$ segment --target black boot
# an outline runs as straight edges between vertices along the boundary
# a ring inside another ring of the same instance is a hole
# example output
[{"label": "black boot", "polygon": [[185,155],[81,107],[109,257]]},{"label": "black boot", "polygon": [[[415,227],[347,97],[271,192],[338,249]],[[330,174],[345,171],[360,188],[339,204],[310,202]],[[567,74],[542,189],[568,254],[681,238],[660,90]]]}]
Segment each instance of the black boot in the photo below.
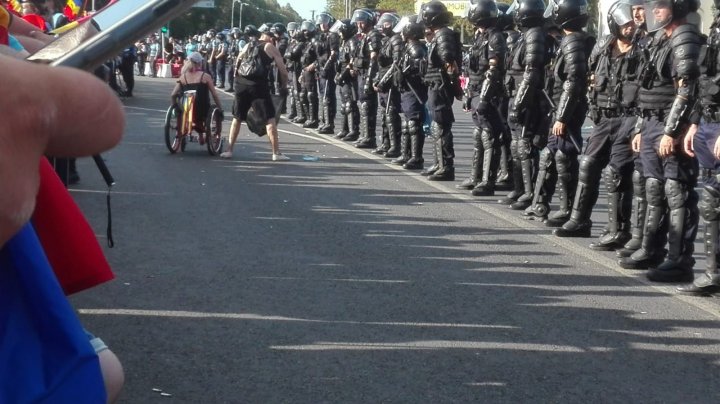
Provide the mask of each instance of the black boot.
[{"label": "black boot", "polygon": [[483,146],[481,132],[482,134],[481,128],[475,128],[473,134],[475,144],[474,145],[471,167],[471,172],[469,177],[455,187],[459,189],[472,190],[477,184],[481,171],[482,173],[483,159],[484,156],[482,148]]},{"label": "black boot", "polygon": [[350,129],[349,128],[349,114],[350,110],[345,108],[345,103],[342,103],[340,112],[342,116],[342,129],[334,137],[337,139],[342,139],[349,134]]},{"label": "black boot", "polygon": [[433,130],[435,131],[436,143],[440,155],[439,162],[439,169],[427,177],[430,181],[454,181],[455,177],[454,162],[454,148],[452,142],[452,135],[449,124],[444,124],[442,125],[436,122],[433,122]]},{"label": "black boot", "polygon": [[404,166],[410,159],[411,152],[410,147],[411,140],[408,126],[409,126],[407,121],[403,123],[400,150],[400,155],[396,158],[390,161],[393,164]]},{"label": "black boot", "polygon": [[[575,191],[577,186],[578,170],[577,156],[571,155],[567,155],[559,150],[555,153],[556,169],[558,174],[557,191],[559,202],[559,209],[548,217],[546,224],[549,227],[559,227],[569,220],[572,210],[572,204],[575,198]],[[588,235],[583,237],[590,237],[589,232],[592,226],[590,222],[590,225],[587,229]]]},{"label": "black boot", "polygon": [[335,127],[334,122],[335,118],[334,114],[332,110],[334,108],[331,104],[331,100],[326,97],[323,101],[323,118],[324,124],[316,131],[320,134],[333,134]]},{"label": "black boot", "polygon": [[513,184],[513,190],[504,198],[498,201],[498,203],[509,206],[515,202],[523,193],[523,183],[522,168],[519,160],[513,160],[511,166],[513,173],[511,176]]},{"label": "black boot", "polygon": [[[554,153],[548,148],[544,148],[540,154],[538,165],[539,168],[536,180],[532,202],[522,213],[525,218],[529,219],[542,221],[546,220],[549,212],[549,206],[557,179],[557,171],[555,165]],[[522,201],[519,197],[518,202],[511,206],[514,210],[516,204]],[[525,176],[525,167],[523,167],[523,176]]]},{"label": "black boot", "polygon": [[376,113],[376,111],[370,111],[370,106],[367,101],[360,104],[360,139],[355,144],[356,148],[368,149],[377,147],[374,126],[371,131],[371,120],[370,113]]},{"label": "black boot", "polygon": [[720,292],[720,271],[718,268],[718,256],[719,250],[718,245],[720,221],[720,192],[711,186],[705,186],[702,196],[701,206],[703,217],[705,220],[705,246],[706,268],[705,272],[700,277],[696,278],[692,284],[678,288],[680,292],[697,295],[708,295]]},{"label": "black boot", "polygon": [[400,141],[402,129],[401,126],[401,121],[399,113],[392,104],[388,109],[387,125],[389,138],[389,149],[385,153],[385,157],[390,158],[395,158],[401,156],[401,146]]},{"label": "black boot", "polygon": [[[553,234],[559,237],[590,237],[592,226],[592,222],[590,219],[593,207],[597,200],[599,188],[599,183],[601,171],[595,158],[584,155],[581,160],[577,187],[571,215],[568,221],[559,228],[553,231]],[[609,200],[608,204],[612,204]]]},{"label": "black boot", "polygon": [[512,185],[512,169],[511,165],[510,154],[508,148],[505,144],[501,144],[498,146],[499,150],[499,159],[498,163],[499,165],[497,178],[496,183],[496,188],[501,189],[506,189]]},{"label": "black boot", "polygon": [[607,166],[605,173],[605,182],[607,191],[608,219],[607,231],[600,237],[598,241],[590,244],[591,249],[599,251],[607,251],[619,249],[630,240],[630,216],[632,192],[632,185],[629,177],[624,177],[612,166]]},{"label": "black boot", "polygon": [[498,155],[493,147],[494,140],[492,134],[489,130],[484,129],[481,134],[482,148],[482,165],[481,170],[482,174],[480,180],[476,185],[471,192],[473,196],[493,196],[495,188],[495,174],[497,167],[497,161]]},{"label": "black boot", "polygon": [[644,234],[644,228],[646,221],[647,204],[645,183],[646,185],[646,180],[640,171],[634,170],[632,178],[633,186],[633,205],[632,210],[633,224],[631,232],[631,239],[620,249],[616,251],[617,257],[622,258],[628,257],[641,247]]},{"label": "black boot", "polygon": [[665,192],[669,210],[668,254],[665,260],[655,268],[651,269],[647,274],[649,280],[657,282],[689,282],[693,280],[693,268],[696,260],[693,258],[695,237],[697,232],[698,217],[697,206],[697,193],[686,184],[668,178],[665,183]]},{"label": "black boot", "polygon": [[643,238],[640,248],[629,256],[621,259],[618,262],[621,267],[627,269],[647,269],[659,265],[663,260],[665,253],[663,247],[665,243],[664,235],[666,234],[661,227],[666,227],[663,222],[663,218],[666,209],[664,192],[662,182],[654,178],[647,178],[646,183],[647,207]]},{"label": "black boot", "polygon": [[410,142],[410,150],[411,158],[402,166],[406,169],[411,170],[422,170],[424,163],[423,154],[423,150],[425,139],[422,123],[416,120],[410,120],[408,123],[408,130]]},{"label": "black boot", "polygon": [[521,179],[523,186],[523,193],[519,196],[515,202],[510,205],[511,209],[516,210],[524,210],[531,206],[534,197],[532,175],[533,173],[532,160],[529,158],[520,161],[521,173]]},{"label": "black boot", "polygon": [[318,100],[317,95],[311,93],[308,97],[308,108],[309,114],[308,119],[302,126],[303,128],[307,128],[311,129],[318,128],[319,124],[318,117]]},{"label": "black boot", "polygon": [[439,133],[435,128],[436,124],[434,121],[431,125],[431,136],[433,140],[433,153],[434,161],[433,165],[421,171],[421,175],[427,176],[432,175],[441,168],[441,151],[438,145],[437,139],[438,140]]}]

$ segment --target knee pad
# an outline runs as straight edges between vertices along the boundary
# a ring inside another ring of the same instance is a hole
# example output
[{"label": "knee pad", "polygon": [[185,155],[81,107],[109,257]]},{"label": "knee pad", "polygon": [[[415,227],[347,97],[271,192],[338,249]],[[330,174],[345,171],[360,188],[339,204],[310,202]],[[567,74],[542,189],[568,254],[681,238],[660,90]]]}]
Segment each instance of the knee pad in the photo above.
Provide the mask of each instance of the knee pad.
[{"label": "knee pad", "polygon": [[540,170],[546,169],[550,167],[553,163],[553,153],[550,149],[546,147],[541,152],[539,157],[538,166]]},{"label": "knee pad", "polygon": [[720,192],[714,188],[705,185],[700,204],[700,208],[702,213],[703,218],[707,221],[716,221],[720,220]]},{"label": "knee pad", "polygon": [[579,181],[583,183],[588,183],[598,176],[598,170],[597,161],[595,158],[585,155],[581,155],[579,163]]},{"label": "knee pad", "polygon": [[622,178],[617,170],[612,166],[610,165],[605,168],[605,182],[606,188],[608,193],[617,193],[621,183]]},{"label": "knee pad", "polygon": [[409,121],[407,120],[402,120],[401,125],[401,132],[404,136],[404,134],[409,134]]},{"label": "knee pad", "polygon": [[674,210],[683,207],[688,197],[688,192],[687,185],[676,180],[672,179],[668,179],[665,183],[664,189],[665,191],[665,195],[667,199],[669,208]]},{"label": "knee pad", "polygon": [[569,156],[560,150],[558,150],[554,156],[557,167],[557,170],[559,179],[566,182],[569,181],[572,174],[571,172],[571,168],[573,157]]},{"label": "knee pad", "polygon": [[482,131],[481,129],[476,127],[473,131],[473,138],[475,142],[475,145],[482,144]]},{"label": "knee pad", "polygon": [[638,170],[634,170],[632,176],[633,191],[636,198],[644,199],[646,198],[645,191],[646,180],[642,173]]},{"label": "knee pad", "polygon": [[662,181],[658,179],[654,178],[647,178],[645,184],[647,203],[652,206],[662,206],[665,195],[664,194],[664,186]]},{"label": "knee pad", "polygon": [[442,135],[442,128],[440,124],[435,121],[432,121],[430,129],[431,130],[431,134],[434,138],[439,139]]},{"label": "knee pad", "polygon": [[406,121],[407,125],[407,129],[410,135],[416,135],[421,134],[422,136],[422,129],[423,131],[422,124],[417,120],[410,120]]},{"label": "knee pad", "polygon": [[359,106],[359,110],[361,115],[366,118],[368,117],[369,111],[369,107],[368,102],[362,102]]},{"label": "knee pad", "polygon": [[494,137],[492,133],[491,133],[489,129],[483,129],[480,136],[483,147],[485,150],[489,150],[493,148],[494,141]]},{"label": "knee pad", "polygon": [[[530,139],[524,138],[517,138],[517,152],[519,160],[524,160],[529,159],[532,151],[532,147]],[[548,148],[548,153],[551,153]],[[544,152],[547,149],[543,149]]]}]

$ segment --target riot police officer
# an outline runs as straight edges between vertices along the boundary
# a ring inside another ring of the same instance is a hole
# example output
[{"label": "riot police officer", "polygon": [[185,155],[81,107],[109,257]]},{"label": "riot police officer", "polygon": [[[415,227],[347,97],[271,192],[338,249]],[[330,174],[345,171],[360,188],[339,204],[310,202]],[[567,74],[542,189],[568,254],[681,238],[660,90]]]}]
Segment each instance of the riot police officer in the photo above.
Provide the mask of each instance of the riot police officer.
[{"label": "riot police officer", "polygon": [[607,19],[610,34],[600,40],[591,55],[589,64],[592,72],[590,87],[590,117],[593,121],[594,127],[584,154],[580,159],[578,184],[570,220],[554,231],[555,235],[562,237],[589,237],[592,226],[590,215],[597,200],[602,169],[608,164],[605,173],[605,184],[608,194],[608,226],[598,242],[591,245],[594,250],[609,250],[622,247],[630,238],[630,220],[632,197],[633,154],[630,144],[636,121],[635,111],[639,84],[637,80],[640,62],[640,52],[633,45],[635,25],[630,4],[618,1],[609,8]]},{"label": "riot police officer", "polygon": [[[553,227],[559,227],[569,220],[576,189],[579,168],[578,157],[582,150],[581,129],[588,110],[587,96],[588,58],[594,44],[594,39],[586,34],[583,30],[589,19],[587,0],[551,0],[545,13],[546,17],[552,16],[554,22],[564,33],[555,57],[551,73],[544,94],[553,109],[552,126],[546,147],[541,151],[533,204],[523,214],[536,218],[547,219],[546,225]],[[560,202],[558,211],[548,217],[549,204],[556,189],[558,191]]]},{"label": "riot police officer", "polygon": [[459,67],[462,63],[462,47],[457,33],[448,27],[452,20],[452,15],[441,1],[434,0],[422,6],[420,17],[432,34],[432,39],[429,44],[428,51],[427,67],[424,79],[428,87],[428,105],[432,119],[431,134],[435,141],[435,164],[423,172],[429,180],[440,181],[453,181],[455,177],[454,164],[454,149],[452,129],[452,125],[455,119],[452,109],[453,100],[462,96],[462,91],[459,82]]},{"label": "riot police officer", "polygon": [[705,56],[700,62],[701,73],[699,91],[699,113],[694,114],[693,123],[684,142],[684,151],[691,156],[696,155],[701,171],[704,186],[700,207],[705,223],[704,233],[706,268],[705,272],[694,280],[692,284],[678,288],[680,292],[701,295],[720,292],[719,244],[720,214],[720,91],[715,80],[720,72],[720,14],[720,0],[714,0],[715,17],[707,40]]},{"label": "riot police officer", "polygon": [[211,29],[207,31],[205,37],[207,38],[207,42],[205,44],[204,49],[206,53],[204,56],[208,62],[207,66],[212,77],[214,83],[217,83],[217,66],[216,61],[214,58],[217,41],[216,37],[217,33],[215,29]]},{"label": "riot police officer", "polygon": [[292,81],[291,90],[293,94],[293,98],[296,109],[296,117],[291,121],[294,123],[304,123],[307,119],[308,114],[307,107],[303,101],[303,65],[302,60],[305,50],[309,43],[299,25],[293,36],[294,41],[290,45],[286,53],[286,57],[289,61],[292,67],[291,74]]},{"label": "riot police officer", "polygon": [[[372,153],[383,155],[388,158],[396,158],[400,156],[401,121],[400,116],[400,94],[395,80],[386,80],[387,86],[378,92],[379,96],[381,122],[383,123],[382,142]],[[394,13],[383,13],[378,21],[376,28],[383,34],[383,43],[378,58],[378,71],[374,82],[382,80],[386,77],[392,78],[398,67],[396,63],[401,58],[404,48],[404,43],[401,33],[393,32],[400,18]]]},{"label": "riot police officer", "polygon": [[337,62],[335,81],[336,85],[340,86],[341,101],[340,110],[342,117],[342,126],[340,131],[336,134],[335,138],[342,140],[357,140],[359,137],[359,124],[358,91],[358,83],[357,76],[352,75],[353,65],[353,59],[359,48],[359,41],[356,37],[357,29],[357,25],[352,23],[350,19],[337,20],[330,31],[339,34],[342,39],[342,44],[339,50],[339,55]]},{"label": "riot police officer", "polygon": [[224,89],[226,76],[226,65],[228,54],[228,45],[226,41],[226,35],[220,32],[216,34],[212,60],[214,60],[216,68],[216,84],[218,89]]},{"label": "riot police officer", "polygon": [[[360,117],[360,136],[355,145],[359,148],[376,148],[376,126],[378,99],[377,93],[374,89],[372,81],[377,69],[377,60],[382,44],[382,36],[375,28],[375,15],[372,11],[365,9],[358,9],[353,12],[352,22],[356,24],[360,35],[358,48],[354,58],[351,74],[358,76],[358,97]],[[353,140],[352,137],[345,136],[344,140]]]},{"label": "riot police officer", "polygon": [[298,22],[289,22],[286,28],[287,30],[288,45],[283,53],[285,63],[289,74],[288,83],[289,87],[288,95],[286,102],[290,110],[287,116],[288,120],[293,121],[298,115],[297,103],[298,95],[295,90],[297,81],[296,74],[296,63],[293,59],[292,52],[297,42],[295,38],[295,34],[299,27]]},{"label": "riot police officer", "polygon": [[[697,161],[682,152],[678,144],[680,138],[685,135],[690,113],[697,97],[697,89],[700,72],[698,64],[702,40],[697,28],[685,20],[688,13],[696,11],[699,4],[694,0],[676,0],[671,3],[666,1],[658,2],[653,5],[653,13],[645,16],[648,32],[655,33],[641,75],[641,86],[638,100],[642,118],[640,145],[633,144],[639,150],[646,181],[647,208],[645,229],[641,248],[629,257],[620,260],[621,267],[634,269],[653,268],[646,274],[650,280],[661,282],[687,282],[693,279],[694,260],[692,256],[699,218],[697,194],[694,189],[697,181],[698,170]],[[663,247],[668,242],[666,259]]]},{"label": "riot police officer", "polygon": [[[621,249],[615,250],[619,258],[629,257],[631,255],[641,247],[645,223],[645,216],[647,208],[647,203],[645,185],[646,181],[642,167],[642,162],[638,152],[634,150],[634,168],[632,176],[633,192],[631,223],[631,238]],[[625,0],[632,8],[633,19],[636,26],[636,30],[632,40],[633,48],[644,53],[651,38],[647,34],[644,13],[645,4],[643,0]],[[636,130],[635,137],[639,136]]]},{"label": "riot police officer", "polygon": [[506,48],[506,38],[496,26],[498,21],[498,8],[494,0],[479,0],[470,6],[468,19],[476,28],[475,40],[469,51],[469,82],[468,87],[471,99],[475,98],[473,117],[476,126],[473,133],[474,139],[474,149],[470,177],[456,187],[463,189],[472,189],[472,194],[478,196],[488,196],[494,194],[499,154],[496,146],[505,126],[498,110],[504,94],[503,84]]},{"label": "riot police officer", "polygon": [[[496,182],[497,188],[504,188],[512,185],[512,160],[510,148],[512,137],[507,121],[509,107],[508,103],[510,99],[507,89],[507,75],[504,78],[504,89],[503,98],[499,108],[503,122],[503,131],[497,146],[499,150],[498,172]],[[509,11],[511,5],[504,3],[497,3],[498,11],[498,20],[496,27],[503,32],[506,39],[506,55],[510,54],[512,49],[515,45],[520,37],[520,33],[515,29],[514,12]],[[506,65],[502,68],[507,71],[507,64],[509,59],[506,56],[505,61]]]},{"label": "riot police officer", "polygon": [[521,32],[521,36],[511,48],[507,58],[506,88],[510,96],[509,104],[508,123],[512,134],[511,151],[513,166],[513,189],[500,203],[510,205],[512,209],[519,210],[526,209],[533,201],[533,185],[534,159],[537,155],[537,149],[544,144],[532,145],[536,135],[539,142],[544,141],[549,124],[546,111],[547,106],[542,94],[545,77],[545,67],[550,59],[549,38],[543,26],[545,5],[542,0],[516,0],[510,7],[509,12],[514,13],[515,21]]},{"label": "riot police officer", "polygon": [[424,83],[423,71],[427,58],[427,49],[421,41],[424,36],[425,27],[423,23],[417,21],[417,16],[413,16],[402,19],[394,29],[396,33],[400,32],[405,44],[400,60],[399,67],[394,74],[396,86],[400,93],[401,109],[405,118],[402,124],[402,132],[400,144],[400,156],[390,162],[400,165],[409,170],[420,170],[424,167],[423,150],[425,138],[423,126],[426,111],[425,104],[428,98],[427,89]]},{"label": "riot police officer", "polygon": [[334,79],[336,72],[336,63],[341,42],[340,36],[337,33],[329,32],[336,19],[328,13],[323,12],[317,15],[315,20],[319,33],[315,40],[315,45],[318,56],[317,64],[319,80],[320,104],[322,108],[321,121],[322,123],[318,129],[318,133],[325,134],[334,134],[337,106],[336,85]]},{"label": "riot police officer", "polygon": [[227,71],[227,81],[228,85],[227,92],[234,92],[234,85],[235,71],[234,67],[238,57],[241,49],[240,43],[241,35],[241,30],[237,27],[235,27],[230,30],[230,35],[228,41],[228,60],[227,65],[231,67]]},{"label": "riot police officer", "polygon": [[304,48],[300,62],[302,67],[302,87],[301,98],[306,114],[306,120],[301,127],[305,128],[317,128],[319,124],[318,116],[319,112],[319,99],[318,82],[316,69],[318,56],[313,40],[317,32],[316,24],[311,21],[303,21],[300,27],[300,31],[307,44]]}]

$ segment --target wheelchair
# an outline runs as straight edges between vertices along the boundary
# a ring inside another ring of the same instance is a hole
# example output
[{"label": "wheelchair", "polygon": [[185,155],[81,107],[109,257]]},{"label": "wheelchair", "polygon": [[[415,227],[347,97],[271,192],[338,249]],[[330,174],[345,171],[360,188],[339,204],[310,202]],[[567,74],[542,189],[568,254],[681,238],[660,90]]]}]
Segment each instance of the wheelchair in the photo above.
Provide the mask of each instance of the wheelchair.
[{"label": "wheelchair", "polygon": [[164,132],[166,146],[172,155],[180,151],[185,152],[187,143],[196,142],[200,145],[206,145],[209,155],[216,156],[223,150],[224,139],[222,135],[222,122],[224,118],[221,109],[207,100],[203,103],[198,99],[197,90],[186,90],[179,96],[179,100],[168,108],[166,115]]}]

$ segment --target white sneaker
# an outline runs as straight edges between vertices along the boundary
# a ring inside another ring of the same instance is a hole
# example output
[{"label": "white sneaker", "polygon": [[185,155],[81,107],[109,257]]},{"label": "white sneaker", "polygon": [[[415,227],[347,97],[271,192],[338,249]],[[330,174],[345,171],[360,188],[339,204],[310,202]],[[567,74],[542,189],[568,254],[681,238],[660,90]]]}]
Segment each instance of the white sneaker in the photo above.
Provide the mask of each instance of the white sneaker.
[{"label": "white sneaker", "polygon": [[232,158],[232,152],[228,151],[221,153],[220,156],[221,158],[228,159]]},{"label": "white sneaker", "polygon": [[273,154],[272,157],[272,161],[285,161],[290,160],[290,158],[281,153],[277,153],[279,154]]}]

